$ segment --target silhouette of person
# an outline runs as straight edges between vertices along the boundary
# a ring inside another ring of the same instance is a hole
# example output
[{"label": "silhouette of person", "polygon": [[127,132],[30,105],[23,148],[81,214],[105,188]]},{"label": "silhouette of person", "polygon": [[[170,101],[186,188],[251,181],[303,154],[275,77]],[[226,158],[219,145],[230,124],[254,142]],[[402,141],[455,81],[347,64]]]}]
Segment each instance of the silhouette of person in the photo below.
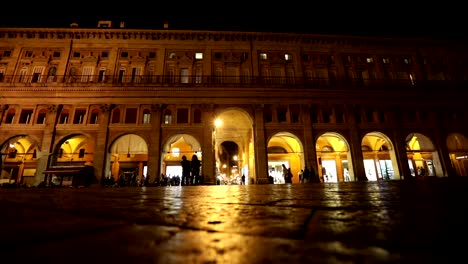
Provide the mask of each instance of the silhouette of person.
[{"label": "silhouette of person", "polygon": [[190,180],[191,166],[189,159],[188,161],[185,155],[184,156],[183,154],[181,163],[182,169],[182,180],[181,185],[188,185],[190,184]]},{"label": "silhouette of person", "polygon": [[200,182],[200,164],[201,166],[200,160],[199,160],[197,155],[194,154],[192,157],[191,164],[191,177],[189,177],[190,181],[190,184],[199,184]]}]

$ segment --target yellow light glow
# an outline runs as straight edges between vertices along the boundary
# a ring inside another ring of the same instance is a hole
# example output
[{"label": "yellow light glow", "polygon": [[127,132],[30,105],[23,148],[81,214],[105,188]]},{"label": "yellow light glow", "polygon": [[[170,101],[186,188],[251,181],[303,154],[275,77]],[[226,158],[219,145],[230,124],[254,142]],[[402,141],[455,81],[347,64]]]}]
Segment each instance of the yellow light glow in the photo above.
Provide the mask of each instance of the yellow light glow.
[{"label": "yellow light glow", "polygon": [[223,125],[223,121],[221,119],[217,119],[214,121],[214,125],[217,127],[221,127]]}]

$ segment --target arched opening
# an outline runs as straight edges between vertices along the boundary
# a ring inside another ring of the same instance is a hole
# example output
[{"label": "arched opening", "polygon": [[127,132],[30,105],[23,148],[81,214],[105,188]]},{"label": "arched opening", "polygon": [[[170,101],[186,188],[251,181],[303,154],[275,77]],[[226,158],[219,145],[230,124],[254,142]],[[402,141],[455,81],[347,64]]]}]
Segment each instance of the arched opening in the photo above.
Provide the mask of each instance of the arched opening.
[{"label": "arched opening", "polygon": [[[171,186],[201,184],[203,183],[202,158],[202,153],[199,141],[191,135],[187,134],[179,134],[169,137],[163,147],[161,173],[161,175],[155,179],[157,185],[173,185]],[[200,171],[199,172],[199,179],[193,178],[191,182],[190,179],[185,179],[182,183],[182,166],[181,162],[184,156],[187,160],[191,161],[196,158],[199,162]]]},{"label": "arched opening", "polygon": [[111,175],[107,177],[106,182],[108,181],[112,184],[116,183],[120,186],[141,186],[145,181],[147,173],[148,149],[147,143],[141,136],[133,134],[127,134],[117,138],[111,146],[109,155],[111,164],[110,166],[111,170]]},{"label": "arched opening", "polygon": [[225,141],[221,143],[221,145],[216,154],[219,159],[219,175],[216,183],[219,185],[241,184],[241,173],[239,163],[239,147],[236,142],[230,141]]},{"label": "arched opening", "polygon": [[409,165],[411,176],[415,177],[438,176],[442,176],[443,174],[442,167],[440,161],[439,155],[434,146],[431,140],[426,136],[419,133],[409,134],[406,138],[406,147]]},{"label": "arched opening", "polygon": [[[255,171],[255,160],[252,124],[253,124],[251,117],[244,111],[240,109],[227,109],[218,114],[214,121],[215,123],[215,127],[213,131],[213,135],[216,167],[215,168],[216,182],[222,178],[221,172],[224,164],[219,154],[223,152],[223,142],[231,142],[226,144],[233,144],[237,145],[237,155],[235,155],[237,159],[236,171],[229,175],[244,175],[246,184],[254,183],[256,178]],[[238,183],[237,179],[228,182],[234,182]],[[233,153],[230,157],[234,157]]]},{"label": "arched opening", "polygon": [[316,142],[316,150],[319,168],[317,170],[322,182],[339,182],[356,181],[352,166],[352,161],[348,143],[343,136],[337,133],[329,132],[321,135]]},{"label": "arched opening", "polygon": [[290,169],[293,176],[292,183],[299,183],[299,173],[305,167],[303,148],[302,144],[296,136],[288,132],[282,132],[276,134],[269,140],[267,149],[268,157],[268,167],[270,183],[279,184],[285,184],[285,179],[284,177],[285,173],[283,165],[287,168]]},{"label": "arched opening", "polygon": [[448,135],[446,144],[448,149],[451,162],[457,176],[468,176],[468,139],[464,135],[457,133],[453,133]]},{"label": "arched opening", "polygon": [[[67,136],[58,141],[52,156],[52,159],[50,165],[44,173],[46,174],[45,181],[48,186],[89,186],[92,182],[90,181],[95,181],[93,164],[95,148],[94,144],[86,135],[78,134]],[[85,175],[80,174],[85,167],[89,170],[85,178]]]},{"label": "arched opening", "polygon": [[362,140],[361,147],[363,155],[363,159],[367,179],[370,181],[376,181],[382,179],[387,180],[400,179],[400,175],[398,171],[398,166],[394,148],[390,140],[383,134],[379,132],[372,132],[365,135]]},{"label": "arched opening", "polygon": [[36,172],[38,156],[39,151],[37,142],[28,136],[16,136],[8,140],[1,145],[0,181],[0,185],[9,185],[13,184],[18,185],[31,186],[35,184],[36,180]]}]

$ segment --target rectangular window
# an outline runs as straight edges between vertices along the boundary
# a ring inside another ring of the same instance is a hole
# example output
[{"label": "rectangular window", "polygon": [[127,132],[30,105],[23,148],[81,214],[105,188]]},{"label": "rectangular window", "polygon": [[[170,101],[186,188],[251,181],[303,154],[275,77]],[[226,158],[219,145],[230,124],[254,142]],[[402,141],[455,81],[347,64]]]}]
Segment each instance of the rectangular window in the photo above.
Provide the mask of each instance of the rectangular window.
[{"label": "rectangular window", "polygon": [[73,123],[74,124],[83,124],[85,115],[86,115],[86,109],[76,109],[75,112]]},{"label": "rectangular window", "polygon": [[151,117],[150,113],[145,113],[143,116],[143,124],[150,124],[150,117]]},{"label": "rectangular window", "polygon": [[98,117],[99,113],[98,112],[94,112],[91,114],[91,118],[90,123],[93,124],[98,124]]},{"label": "rectangular window", "polygon": [[125,118],[125,123],[128,124],[136,124],[137,122],[137,115],[138,109],[136,108],[128,108],[126,109]]},{"label": "rectangular window", "polygon": [[286,54],[284,55],[285,57],[286,62],[287,61],[291,61],[292,59],[292,55],[290,54]]},{"label": "rectangular window", "polygon": [[286,122],[287,120],[287,108],[283,107],[281,107],[277,109],[277,121],[280,122]]},{"label": "rectangular window", "polygon": [[22,124],[29,124],[33,113],[33,110],[26,109],[28,110],[22,110],[21,113],[19,123]]},{"label": "rectangular window", "polygon": [[188,110],[188,108],[181,108],[177,109],[177,123],[180,124],[187,124],[189,119]]},{"label": "rectangular window", "polygon": [[183,83],[189,83],[189,70],[187,68],[183,68],[182,70],[181,68],[180,75],[180,82]]},{"label": "rectangular window", "polygon": [[203,53],[199,52],[195,53],[195,59],[200,60],[204,59],[203,58]]},{"label": "rectangular window", "polygon": [[267,60],[267,54],[265,53],[260,53],[260,59],[263,60]]}]

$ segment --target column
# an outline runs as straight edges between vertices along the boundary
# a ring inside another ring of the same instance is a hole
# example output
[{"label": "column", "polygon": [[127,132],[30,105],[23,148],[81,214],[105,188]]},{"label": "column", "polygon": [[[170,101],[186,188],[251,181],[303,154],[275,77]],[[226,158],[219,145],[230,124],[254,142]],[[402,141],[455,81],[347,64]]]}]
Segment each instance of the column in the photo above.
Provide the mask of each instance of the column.
[{"label": "column", "polygon": [[354,176],[357,181],[366,181],[368,180],[366,176],[365,171],[363,157],[362,150],[361,146],[362,144],[357,125],[356,116],[355,118],[356,112],[356,105],[346,107],[347,120],[349,121],[350,139],[350,150],[352,161],[353,166]]},{"label": "column", "polygon": [[304,143],[303,141],[304,148],[304,152],[305,166],[310,169],[314,169],[317,174],[318,170],[317,163],[316,146],[313,131],[313,127],[312,121],[310,115],[310,105],[303,105],[302,110],[302,114],[301,114],[304,127]]},{"label": "column", "polygon": [[148,169],[146,177],[147,182],[152,183],[158,178],[161,173],[161,156],[162,152],[161,145],[161,134],[162,112],[162,104],[156,104],[151,107],[152,112],[151,117],[151,133],[149,141],[148,154]]},{"label": "column", "polygon": [[46,184],[48,180],[48,175],[44,175],[43,173],[49,166],[49,164],[52,160],[53,148],[55,144],[55,129],[60,113],[60,107],[56,105],[49,105],[48,110],[45,126],[43,130],[43,135],[41,149],[37,154],[36,173],[34,185],[36,186],[43,182]]},{"label": "column", "polygon": [[268,177],[268,160],[266,140],[265,136],[264,117],[264,106],[256,104],[255,107],[255,112],[254,116],[255,120],[254,125],[255,159],[256,167],[255,165],[256,173],[256,182],[259,184],[269,184]]},{"label": "column", "polygon": [[109,171],[111,170],[110,166],[110,162],[108,156],[109,132],[109,125],[113,106],[108,104],[100,105],[99,123],[99,127],[96,135],[95,144],[95,150],[94,154],[93,161],[94,174],[98,182],[98,183],[102,184]]},{"label": "column", "polygon": [[210,104],[211,105],[204,105],[202,114],[203,130],[203,135],[201,149],[202,147],[202,169],[201,174],[203,177],[203,184],[208,185],[216,185],[215,161],[214,142],[213,132],[215,128],[214,125],[214,117],[215,119],[214,110],[214,105]]}]

